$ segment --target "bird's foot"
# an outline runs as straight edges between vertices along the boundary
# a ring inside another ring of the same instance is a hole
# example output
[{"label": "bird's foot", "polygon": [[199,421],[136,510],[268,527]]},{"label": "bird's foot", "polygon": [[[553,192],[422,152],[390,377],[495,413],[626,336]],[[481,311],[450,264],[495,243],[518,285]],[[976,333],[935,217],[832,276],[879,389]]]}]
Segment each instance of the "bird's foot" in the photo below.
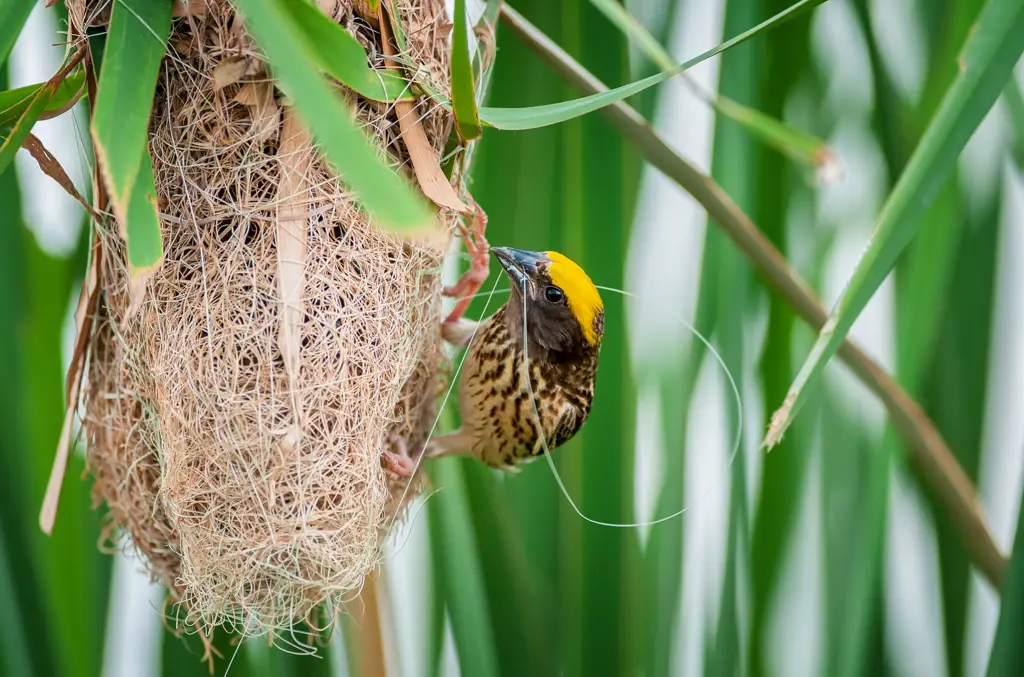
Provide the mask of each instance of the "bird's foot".
[{"label": "bird's foot", "polygon": [[443,288],[443,296],[458,298],[458,302],[442,324],[451,325],[459,321],[468,308],[473,298],[489,275],[489,245],[485,237],[487,222],[487,215],[473,199],[469,197],[474,213],[470,227],[460,226],[462,239],[470,256],[470,267],[454,285]]},{"label": "bird's foot", "polygon": [[405,439],[397,435],[392,435],[390,441],[391,445],[396,451],[386,450],[382,452],[382,456],[385,471],[391,479],[396,480],[412,477],[417,468],[417,463],[408,455],[408,446]]}]

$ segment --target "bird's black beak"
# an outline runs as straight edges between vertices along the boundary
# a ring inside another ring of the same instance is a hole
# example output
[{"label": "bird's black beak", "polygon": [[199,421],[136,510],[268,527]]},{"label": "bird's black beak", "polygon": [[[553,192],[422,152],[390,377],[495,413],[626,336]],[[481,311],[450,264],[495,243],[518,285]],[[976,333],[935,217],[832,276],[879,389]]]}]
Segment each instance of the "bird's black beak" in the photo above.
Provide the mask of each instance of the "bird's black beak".
[{"label": "bird's black beak", "polygon": [[496,256],[510,278],[521,292],[525,293],[532,277],[538,271],[538,265],[550,263],[548,257],[542,253],[504,247],[492,247],[491,250]]}]

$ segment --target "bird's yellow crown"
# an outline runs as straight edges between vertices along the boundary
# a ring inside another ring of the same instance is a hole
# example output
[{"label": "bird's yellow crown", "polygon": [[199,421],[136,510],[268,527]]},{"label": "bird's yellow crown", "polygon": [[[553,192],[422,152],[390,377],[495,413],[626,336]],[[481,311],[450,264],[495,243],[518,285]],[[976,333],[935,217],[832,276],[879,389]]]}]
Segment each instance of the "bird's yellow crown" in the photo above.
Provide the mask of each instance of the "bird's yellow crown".
[{"label": "bird's yellow crown", "polygon": [[586,340],[592,345],[596,345],[599,339],[594,329],[595,319],[599,313],[603,311],[603,303],[596,287],[582,268],[570,259],[557,252],[549,251],[544,253],[551,261],[548,272],[553,283],[562,289],[565,294],[569,308],[580,325]]}]

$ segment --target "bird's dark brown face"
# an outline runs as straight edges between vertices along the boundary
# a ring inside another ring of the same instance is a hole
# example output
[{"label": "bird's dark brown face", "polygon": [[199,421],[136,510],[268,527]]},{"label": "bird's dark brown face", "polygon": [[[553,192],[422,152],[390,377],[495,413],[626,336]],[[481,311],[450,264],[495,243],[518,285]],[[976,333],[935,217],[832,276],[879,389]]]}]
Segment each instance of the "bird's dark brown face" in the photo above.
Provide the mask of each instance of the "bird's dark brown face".
[{"label": "bird's dark brown face", "polygon": [[588,277],[578,265],[557,252],[534,252],[511,248],[491,247],[512,283],[512,296],[507,305],[506,313],[513,336],[521,336],[523,329],[523,311],[526,310],[526,329],[531,352],[540,350],[554,357],[560,355],[566,357],[598,351],[603,331],[603,306],[596,288]]}]

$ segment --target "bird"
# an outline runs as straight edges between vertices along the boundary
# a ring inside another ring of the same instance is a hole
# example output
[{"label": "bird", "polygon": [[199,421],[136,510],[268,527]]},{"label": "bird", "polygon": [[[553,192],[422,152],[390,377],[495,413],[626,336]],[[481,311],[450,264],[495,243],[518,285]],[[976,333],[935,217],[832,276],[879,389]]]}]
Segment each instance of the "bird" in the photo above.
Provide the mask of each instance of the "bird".
[{"label": "bird", "polygon": [[[490,247],[512,284],[509,300],[488,318],[476,322],[453,312],[442,324],[442,338],[457,348],[469,343],[459,386],[460,429],[427,442],[423,455],[428,458],[463,455],[476,458],[492,468],[516,472],[524,464],[566,443],[581,429],[590,414],[604,326],[604,307],[598,290],[584,270],[567,256],[554,251],[537,252],[505,247]],[[385,469],[393,476],[411,476],[418,465],[400,444],[395,451],[384,452]],[[475,256],[471,277],[478,281],[489,259]]]}]

